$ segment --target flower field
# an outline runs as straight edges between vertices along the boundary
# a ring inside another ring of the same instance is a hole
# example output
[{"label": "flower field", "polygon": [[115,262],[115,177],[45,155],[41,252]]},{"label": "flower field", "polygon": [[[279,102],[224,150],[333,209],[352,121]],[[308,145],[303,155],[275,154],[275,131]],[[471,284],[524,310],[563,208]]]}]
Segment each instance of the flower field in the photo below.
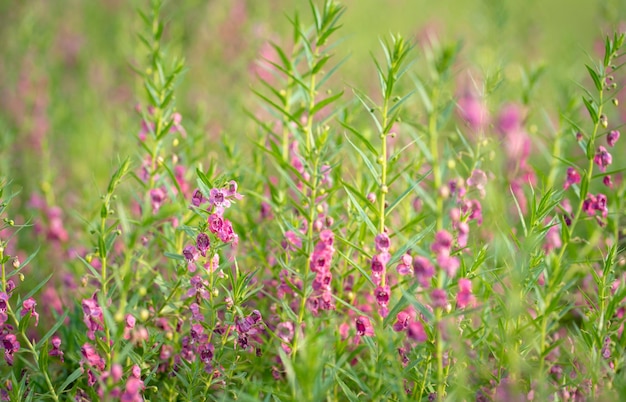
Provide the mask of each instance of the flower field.
[{"label": "flower field", "polygon": [[214,1],[111,0],[95,2],[61,1],[0,2],[0,325],[0,401],[609,401],[626,400],[626,222],[625,139],[620,135],[626,128],[626,5],[621,2],[468,0],[454,5],[400,0]]}]

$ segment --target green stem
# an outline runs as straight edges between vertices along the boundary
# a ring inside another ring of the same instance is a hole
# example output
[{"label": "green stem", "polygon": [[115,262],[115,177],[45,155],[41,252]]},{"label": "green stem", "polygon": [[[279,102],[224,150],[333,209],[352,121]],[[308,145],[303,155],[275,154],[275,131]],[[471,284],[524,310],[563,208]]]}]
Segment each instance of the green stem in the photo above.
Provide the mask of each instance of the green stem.
[{"label": "green stem", "polygon": [[[313,139],[313,116],[309,114],[305,128],[306,140],[306,153],[307,159],[311,160],[313,165],[311,172],[311,194],[308,201],[309,205],[308,215],[307,236],[305,254],[309,257],[305,263],[304,272],[302,279],[302,294],[293,344],[293,357],[295,360],[300,334],[300,330],[306,309],[307,295],[309,285],[308,278],[310,271],[310,261],[313,250],[313,229],[317,207],[315,203],[317,197],[318,187],[317,189],[318,181],[319,153]],[[309,102],[308,109],[309,113],[315,107],[316,83],[316,74],[311,74],[308,90]],[[312,59],[316,61],[319,56],[319,49],[317,46]]]},{"label": "green stem", "polygon": [[441,308],[437,308],[435,314],[435,328],[437,336],[436,341],[436,350],[437,372],[437,401],[445,401],[445,379],[443,365],[443,337],[441,332],[438,327],[442,319],[442,312]]}]

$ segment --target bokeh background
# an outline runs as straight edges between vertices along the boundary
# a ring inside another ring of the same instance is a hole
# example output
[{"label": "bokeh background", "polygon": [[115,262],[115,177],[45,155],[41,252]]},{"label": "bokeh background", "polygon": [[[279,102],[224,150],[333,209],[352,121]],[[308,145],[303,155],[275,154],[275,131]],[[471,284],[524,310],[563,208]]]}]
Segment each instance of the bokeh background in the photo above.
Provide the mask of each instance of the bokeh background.
[{"label": "bokeh background", "polygon": [[[145,99],[140,78],[131,67],[145,65],[145,51],[136,35],[143,29],[136,8],[147,8],[141,1],[104,0],[98,1],[64,0],[0,1],[0,6],[0,177],[12,179],[12,188],[24,193],[19,206],[27,218],[27,201],[31,193],[43,194],[50,204],[69,210],[89,199],[96,202],[118,160],[134,152],[140,121],[134,107]],[[461,42],[463,59],[456,70],[466,69],[478,78],[495,77],[499,85],[488,100],[492,104],[519,99],[528,72],[544,67],[536,96],[550,113],[557,115],[586,73],[582,64],[588,61],[604,32],[611,32],[626,16],[626,2],[619,0],[508,0],[424,1],[420,0],[344,0],[347,9],[336,49],[337,60],[349,56],[339,80],[346,87],[368,88],[376,84],[371,52],[380,52],[379,38],[395,32],[422,42],[433,36],[444,42]],[[187,71],[178,89],[177,106],[187,130],[203,139],[199,145],[217,157],[225,157],[220,146],[221,137],[237,138],[236,146],[244,148],[255,127],[243,110],[253,110],[258,102],[249,89],[258,85],[256,74],[260,71],[256,62],[267,48],[268,39],[284,44],[292,34],[287,17],[297,10],[308,20],[308,1],[252,0],[225,0],[215,1],[179,0],[167,2],[165,12],[168,22],[165,35],[168,55],[186,58]],[[69,217],[81,225],[80,212]],[[422,56],[417,45],[417,64]]]}]

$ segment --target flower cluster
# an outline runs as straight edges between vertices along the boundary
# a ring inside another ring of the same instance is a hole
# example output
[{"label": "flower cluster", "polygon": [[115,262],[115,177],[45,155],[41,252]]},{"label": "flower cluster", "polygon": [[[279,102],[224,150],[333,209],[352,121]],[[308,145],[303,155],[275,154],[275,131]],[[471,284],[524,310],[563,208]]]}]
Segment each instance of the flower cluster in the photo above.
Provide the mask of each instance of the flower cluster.
[{"label": "flower cluster", "polygon": [[6,323],[8,319],[8,314],[7,312],[9,300],[14,287],[12,281],[8,281],[11,283],[6,292],[0,292],[0,345],[4,350],[4,356],[5,360],[9,366],[12,366],[14,361],[14,355],[20,348],[20,344],[15,334],[13,333],[15,329],[12,325]]},{"label": "flower cluster", "polygon": [[308,306],[315,315],[319,309],[324,310],[335,310],[335,305],[332,293],[332,288],[331,284],[332,280],[331,265],[334,252],[334,235],[332,231],[328,229],[324,229],[319,234],[319,240],[316,244],[310,260],[310,270],[317,275],[312,283],[313,293],[307,300]]}]

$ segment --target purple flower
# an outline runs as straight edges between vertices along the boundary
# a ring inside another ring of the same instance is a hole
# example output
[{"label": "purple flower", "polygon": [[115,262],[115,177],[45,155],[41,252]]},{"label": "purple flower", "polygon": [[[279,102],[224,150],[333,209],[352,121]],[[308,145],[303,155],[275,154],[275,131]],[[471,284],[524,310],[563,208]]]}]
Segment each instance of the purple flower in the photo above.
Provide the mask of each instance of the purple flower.
[{"label": "purple flower", "polygon": [[208,249],[210,246],[210,241],[208,235],[205,233],[199,233],[196,240],[197,244],[196,243],[197,248],[202,256],[206,258],[206,253]]},{"label": "purple flower", "polygon": [[459,284],[459,291],[456,299],[458,308],[464,308],[469,305],[474,303],[475,299],[472,293],[472,285],[470,280],[465,278],[461,278],[463,279],[459,279],[458,286]]},{"label": "purple flower", "polygon": [[429,284],[430,279],[434,276],[435,270],[433,265],[426,257],[420,256],[416,256],[413,260],[413,268],[415,275],[419,281],[422,286],[427,287]]},{"label": "purple flower", "polygon": [[333,247],[334,241],[334,234],[331,230],[327,229],[325,229],[321,231],[319,235],[320,241],[319,245],[320,243],[328,247]]},{"label": "purple flower", "polygon": [[190,279],[190,283],[191,286],[184,298],[188,298],[194,296],[197,298],[208,299],[209,297],[209,293],[206,287],[208,287],[208,282],[204,280],[198,275],[195,276]]},{"label": "purple flower", "polygon": [[224,219],[218,214],[214,213],[209,216],[208,219],[209,230],[214,234],[216,234],[221,231],[224,224]]},{"label": "purple flower", "polygon": [[195,246],[191,245],[187,245],[183,250],[183,255],[185,258],[188,264],[191,264],[195,262],[198,258],[198,254],[197,249]]},{"label": "purple flower", "polygon": [[580,183],[581,179],[581,178],[580,174],[572,167],[567,168],[567,173],[566,180],[563,187],[565,189],[569,188],[572,184]]},{"label": "purple flower", "polygon": [[89,299],[85,299],[82,301],[82,305],[84,316],[84,322],[88,328],[87,335],[89,339],[94,340],[95,338],[95,331],[104,330],[103,315],[102,311],[96,299],[96,294],[94,293],[93,297]]},{"label": "purple flower", "polygon": [[386,269],[386,265],[389,261],[391,257],[388,252],[382,252],[373,256],[371,261],[372,279],[376,284],[380,284],[382,277],[385,273]]},{"label": "purple flower", "polygon": [[285,232],[286,243],[284,247],[287,250],[292,250],[294,251],[301,248],[302,246],[302,241],[300,237],[294,232],[290,230]]},{"label": "purple flower", "polygon": [[236,199],[239,200],[243,198],[243,195],[242,195],[237,192],[237,187],[238,189],[237,183],[233,180],[231,180],[228,184],[225,193],[227,197],[231,197]]},{"label": "purple flower", "polygon": [[20,349],[20,344],[15,335],[10,333],[4,335],[0,334],[0,344],[5,350],[5,360],[9,366],[12,366],[14,361],[14,353]]},{"label": "purple flower", "polygon": [[49,352],[49,356],[57,356],[59,357],[61,362],[65,361],[64,360],[64,352],[60,349],[61,341],[60,337],[57,335],[52,336],[50,343],[51,341],[52,348]]},{"label": "purple flower", "polygon": [[482,129],[487,125],[489,118],[488,111],[483,101],[477,96],[470,94],[465,94],[457,101],[459,115],[468,125],[473,130],[478,131]]},{"label": "purple flower", "polygon": [[318,291],[322,291],[329,292],[331,289],[332,274],[328,270],[318,271],[316,277],[313,282],[312,285],[313,290]]},{"label": "purple flower", "polygon": [[199,348],[199,353],[201,361],[206,365],[210,365],[214,355],[214,346],[210,343],[206,343]]},{"label": "purple flower", "polygon": [[438,255],[444,254],[449,255],[453,240],[453,236],[448,232],[444,230],[440,230],[440,231],[436,233],[434,242],[431,246],[431,250]]},{"label": "purple flower", "polygon": [[234,232],[231,222],[227,219],[225,219],[222,226],[220,231],[217,234],[221,241],[225,243],[229,243],[232,242],[236,245],[238,237]]},{"label": "purple flower", "polygon": [[397,332],[402,331],[408,328],[411,319],[411,315],[407,312],[406,311],[402,311],[398,313],[396,321],[393,326],[393,330]]},{"label": "purple flower", "polygon": [[460,261],[457,257],[453,257],[445,254],[441,254],[437,256],[437,263],[440,267],[442,269],[446,272],[447,276],[451,278],[455,276],[458,269],[460,265]]},{"label": "purple flower", "polygon": [[139,377],[131,376],[127,381],[125,388],[125,392],[120,396],[120,402],[140,402],[144,400],[140,393],[144,388],[144,383]]},{"label": "purple flower", "polygon": [[413,340],[419,342],[425,342],[428,338],[428,337],[421,322],[419,321],[413,321],[408,325],[407,332],[408,337]]},{"label": "purple flower", "polygon": [[365,316],[360,316],[356,318],[355,322],[356,328],[356,332],[358,336],[372,336],[374,335],[374,331],[373,327],[370,322],[369,318]]},{"label": "purple flower", "polygon": [[196,189],[193,194],[192,197],[192,205],[196,206],[197,207],[199,206],[206,201],[206,200],[202,193],[199,189]]},{"label": "purple flower", "polygon": [[200,311],[200,307],[199,304],[194,302],[189,307],[192,313],[191,319],[200,322],[204,321],[204,317]]},{"label": "purple flower", "polygon": [[410,254],[406,253],[401,258],[401,260],[397,267],[397,271],[399,275],[407,275],[412,273],[413,271],[413,265],[412,267],[413,260],[412,256]]},{"label": "purple flower", "polygon": [[484,198],[486,193],[485,186],[487,183],[487,176],[483,170],[477,169],[473,169],[471,176],[467,180],[467,185],[471,187],[475,187],[479,192],[481,198]]},{"label": "purple flower", "polygon": [[331,249],[328,248],[324,248],[320,250],[314,250],[314,251],[311,257],[310,269],[313,272],[319,273],[329,271],[331,263],[332,255]]},{"label": "purple flower", "polygon": [[611,147],[613,147],[619,138],[620,136],[620,132],[617,130],[611,130],[607,135],[607,144]]},{"label": "purple flower", "polygon": [[608,210],[607,205],[608,201],[606,195],[600,193],[595,196],[592,194],[588,194],[587,197],[583,203],[583,210],[590,216],[594,216],[596,212],[600,212],[605,219],[608,215]]},{"label": "purple flower", "polygon": [[213,205],[220,207],[226,208],[230,206],[230,202],[226,199],[226,195],[224,191],[221,189],[214,188],[210,190],[209,198],[209,202]]},{"label": "purple flower", "polygon": [[384,252],[388,252],[390,247],[390,240],[389,236],[385,233],[380,233],[382,234],[378,234],[375,238],[376,249],[378,253]]},{"label": "purple flower", "polygon": [[515,104],[509,104],[504,106],[501,110],[498,118],[498,122],[497,127],[499,131],[503,133],[507,133],[519,130],[521,128],[522,118],[522,112],[519,106]]},{"label": "purple flower", "polygon": [[294,333],[294,328],[292,323],[287,321],[288,322],[282,322],[277,325],[276,330],[276,335],[284,342],[289,342],[293,339]]},{"label": "purple flower", "polygon": [[9,296],[8,295],[6,292],[0,292],[0,310],[1,312],[5,312],[7,308]]},{"label": "purple flower", "polygon": [[389,286],[385,285],[387,286],[378,286],[375,290],[374,294],[377,302],[379,306],[384,308],[388,305],[390,298],[390,290]]},{"label": "purple flower", "polygon": [[31,297],[23,301],[23,307],[20,314],[22,318],[23,317],[30,313],[32,317],[35,317],[35,326],[39,325],[38,324],[39,319],[39,315],[35,310],[36,304],[37,304],[35,300]]},{"label": "purple flower", "polygon": [[430,296],[433,304],[433,307],[440,308],[446,308],[448,302],[447,301],[447,295],[444,289],[435,288],[437,289],[433,289]]},{"label": "purple flower", "polygon": [[100,370],[100,371],[104,371],[105,367],[105,362],[103,358],[99,356],[97,352],[93,346],[87,343],[85,343],[81,348],[81,353],[83,357],[83,361],[87,363],[89,366],[94,367]]},{"label": "purple flower", "polygon": [[605,172],[606,171],[606,167],[612,163],[612,156],[603,146],[599,146],[597,151],[594,157],[594,163],[599,166],[601,172]]},{"label": "purple flower", "polygon": [[130,314],[127,314],[126,317],[125,322],[125,326],[123,334],[123,338],[127,340],[131,339],[131,332],[134,328],[136,323],[136,320],[134,316]]},{"label": "purple flower", "polygon": [[166,193],[164,189],[162,188],[158,188],[150,190],[151,206],[152,204],[153,213],[156,214],[159,210],[166,198]]}]

